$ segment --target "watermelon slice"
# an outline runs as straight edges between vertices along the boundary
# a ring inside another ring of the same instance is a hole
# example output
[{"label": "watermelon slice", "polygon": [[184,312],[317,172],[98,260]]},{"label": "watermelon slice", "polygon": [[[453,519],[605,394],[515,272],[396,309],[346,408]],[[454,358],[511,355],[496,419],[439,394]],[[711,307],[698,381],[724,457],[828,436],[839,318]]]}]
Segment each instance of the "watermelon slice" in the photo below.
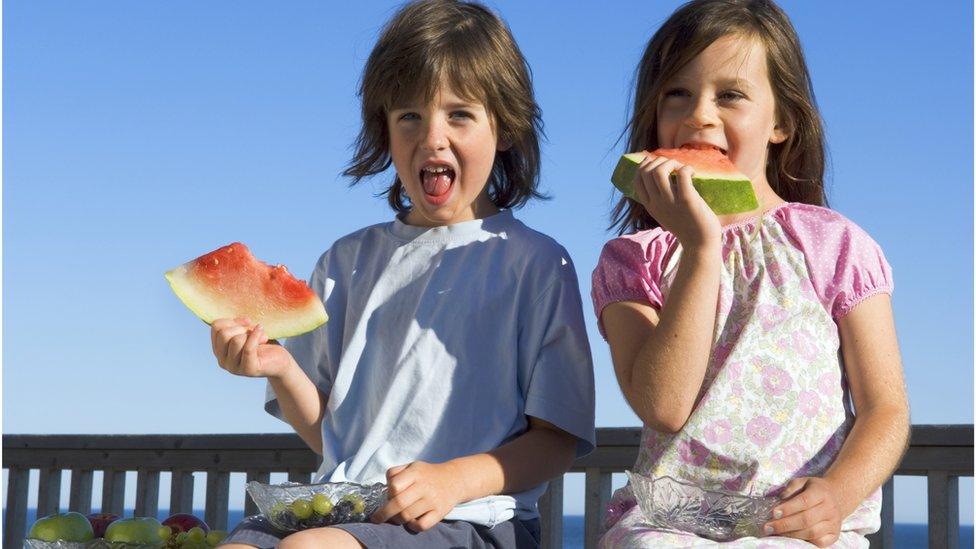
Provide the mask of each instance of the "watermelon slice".
[{"label": "watermelon slice", "polygon": [[[651,154],[669,158],[693,167],[695,171],[692,182],[698,192],[715,213],[719,215],[745,212],[757,209],[759,205],[750,181],[747,177],[737,170],[730,160],[721,151],[714,149],[682,148],[680,149],[658,149]],[[633,187],[638,167],[648,153],[642,152],[622,155],[610,180],[625,196],[636,199],[636,195]]]},{"label": "watermelon slice", "polygon": [[173,291],[190,310],[208,324],[219,318],[232,318],[245,317],[262,325],[268,338],[273,339],[295,336],[312,330],[327,322],[327,317],[322,301],[304,282],[293,277],[283,265],[271,266],[255,258],[243,243],[231,243],[165,273]]}]

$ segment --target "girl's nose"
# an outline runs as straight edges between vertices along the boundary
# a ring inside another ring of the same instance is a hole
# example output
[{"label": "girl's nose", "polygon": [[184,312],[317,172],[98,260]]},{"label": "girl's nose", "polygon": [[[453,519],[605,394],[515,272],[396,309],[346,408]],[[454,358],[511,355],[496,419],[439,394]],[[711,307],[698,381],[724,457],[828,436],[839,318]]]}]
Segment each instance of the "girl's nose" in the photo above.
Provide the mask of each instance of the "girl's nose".
[{"label": "girl's nose", "polygon": [[427,124],[421,145],[425,150],[434,151],[442,150],[447,147],[447,139],[446,128],[435,119]]},{"label": "girl's nose", "polygon": [[686,124],[690,127],[696,129],[701,129],[714,126],[716,123],[715,105],[712,101],[701,95],[691,106],[691,109],[686,118]]}]

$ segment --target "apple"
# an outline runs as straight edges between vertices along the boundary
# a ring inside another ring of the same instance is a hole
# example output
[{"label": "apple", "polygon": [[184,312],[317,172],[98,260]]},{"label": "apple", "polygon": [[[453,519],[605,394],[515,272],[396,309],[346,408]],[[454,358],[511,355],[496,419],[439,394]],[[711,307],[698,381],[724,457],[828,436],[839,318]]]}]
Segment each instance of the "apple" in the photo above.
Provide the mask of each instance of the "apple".
[{"label": "apple", "polygon": [[163,541],[160,535],[161,525],[157,519],[150,517],[138,517],[134,518],[116,520],[109,525],[104,536],[106,540],[114,543],[119,542],[142,544],[155,544]]},{"label": "apple", "polygon": [[51,542],[59,540],[74,542],[85,542],[94,538],[93,527],[85,516],[77,512],[69,512],[65,513],[58,513],[44,517],[36,521],[31,527],[28,538]]},{"label": "apple", "polygon": [[105,532],[109,524],[119,519],[119,516],[111,513],[93,513],[86,516],[93,529],[94,537],[99,538],[104,537]]},{"label": "apple", "polygon": [[163,521],[161,525],[170,526],[174,533],[186,532],[195,527],[201,528],[204,532],[204,534],[209,533],[210,529],[208,525],[202,520],[192,514],[182,513],[178,513],[172,515]]}]

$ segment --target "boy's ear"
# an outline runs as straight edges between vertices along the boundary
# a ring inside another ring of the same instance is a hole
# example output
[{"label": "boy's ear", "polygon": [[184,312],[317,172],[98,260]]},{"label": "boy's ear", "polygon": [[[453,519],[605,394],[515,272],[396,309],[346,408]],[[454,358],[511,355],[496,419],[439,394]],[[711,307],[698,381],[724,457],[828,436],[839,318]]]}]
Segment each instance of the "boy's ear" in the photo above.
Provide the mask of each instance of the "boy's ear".
[{"label": "boy's ear", "polygon": [[496,150],[498,152],[502,152],[506,151],[511,148],[512,144],[509,140],[499,137],[497,141]]}]

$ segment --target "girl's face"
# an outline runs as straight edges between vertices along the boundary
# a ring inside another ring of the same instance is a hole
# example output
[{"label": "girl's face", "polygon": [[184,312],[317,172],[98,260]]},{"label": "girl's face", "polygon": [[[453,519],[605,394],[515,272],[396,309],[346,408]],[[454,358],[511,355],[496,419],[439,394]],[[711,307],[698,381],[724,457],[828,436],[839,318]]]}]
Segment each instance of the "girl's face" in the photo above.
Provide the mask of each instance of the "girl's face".
[{"label": "girl's face", "polygon": [[765,50],[757,40],[730,35],[715,41],[685,66],[664,86],[657,112],[658,145],[665,148],[679,148],[683,146],[714,147],[721,149],[742,173],[751,179],[754,185],[767,185],[765,171],[769,143],[781,143],[788,136],[777,126],[774,95],[768,76]]},{"label": "girl's face", "polygon": [[449,86],[443,84],[429,105],[410,104],[391,110],[387,115],[392,161],[412,205],[406,217],[406,223],[419,226],[441,226],[486,217],[499,211],[488,197],[486,185],[499,147],[498,139],[491,120],[483,104],[459,98]]}]

